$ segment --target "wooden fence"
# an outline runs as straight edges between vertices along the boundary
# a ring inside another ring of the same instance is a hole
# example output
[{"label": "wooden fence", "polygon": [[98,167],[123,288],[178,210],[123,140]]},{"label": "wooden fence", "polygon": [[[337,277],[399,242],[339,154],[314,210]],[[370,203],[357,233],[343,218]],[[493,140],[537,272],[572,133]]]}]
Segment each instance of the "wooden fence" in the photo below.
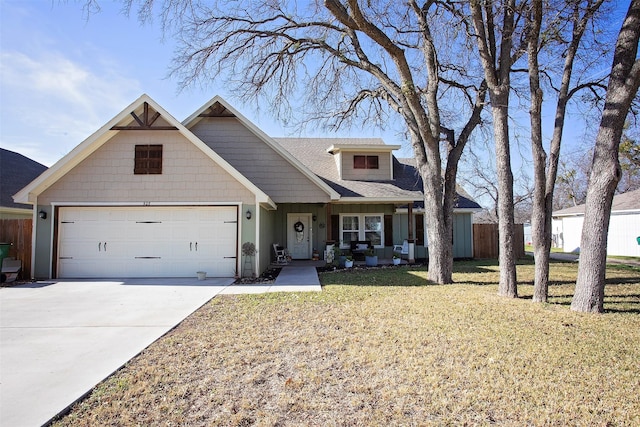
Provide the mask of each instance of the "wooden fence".
[{"label": "wooden fence", "polygon": [[[498,258],[499,250],[498,224],[473,224],[473,238],[474,258]],[[515,239],[516,257],[520,258],[525,256],[524,243],[524,228],[523,224],[515,224]]]},{"label": "wooden fence", "polygon": [[18,279],[21,280],[26,280],[30,279],[31,266],[32,240],[32,219],[0,219],[0,243],[13,243],[9,250],[9,256],[18,259],[22,261],[22,269]]}]

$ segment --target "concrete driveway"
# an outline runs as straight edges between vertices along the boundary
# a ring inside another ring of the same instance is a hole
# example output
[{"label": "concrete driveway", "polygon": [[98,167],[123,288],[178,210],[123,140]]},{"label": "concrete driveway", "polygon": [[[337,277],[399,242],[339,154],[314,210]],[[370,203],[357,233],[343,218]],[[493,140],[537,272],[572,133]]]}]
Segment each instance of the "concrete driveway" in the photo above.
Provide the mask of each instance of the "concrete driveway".
[{"label": "concrete driveway", "polygon": [[120,281],[68,281],[52,283],[36,283],[0,289],[0,426],[41,426],[80,398],[100,382],[220,292],[231,293],[233,279],[208,279],[204,281],[193,279],[153,279]]}]

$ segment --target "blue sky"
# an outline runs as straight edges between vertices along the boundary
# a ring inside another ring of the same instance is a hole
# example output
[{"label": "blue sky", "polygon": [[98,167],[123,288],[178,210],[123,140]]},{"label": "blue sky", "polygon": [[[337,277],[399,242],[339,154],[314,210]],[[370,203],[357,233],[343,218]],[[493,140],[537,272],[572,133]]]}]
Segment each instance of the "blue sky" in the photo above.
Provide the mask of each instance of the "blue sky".
[{"label": "blue sky", "polygon": [[[82,8],[85,0],[0,0],[0,146],[20,153],[44,164],[50,166],[103,125],[143,93],[147,93],[177,119],[181,121],[215,95],[221,95],[270,136],[287,136],[291,132],[271,117],[258,114],[255,106],[245,105],[216,81],[206,88],[192,87],[179,92],[178,81],[167,77],[174,50],[172,39],[163,40],[159,26],[141,25],[135,16],[128,17],[121,12],[121,2],[101,1],[102,11],[87,18]],[[382,136],[388,144],[408,145],[396,132],[354,129],[340,132],[340,136]],[[584,122],[578,119],[576,129],[569,132],[564,142],[566,149],[585,149]],[[525,140],[514,151],[514,170],[522,159],[530,156],[530,148]],[[338,136],[318,131],[300,136]],[[404,149],[399,155],[411,157],[411,151]],[[525,113],[522,120],[525,127],[528,119]],[[553,123],[549,114],[546,123]],[[576,120],[569,118],[569,127]],[[627,7],[628,3],[622,0],[621,5]]]},{"label": "blue sky", "polygon": [[[141,25],[135,16],[128,17],[122,13],[120,4],[106,1],[101,2],[102,12],[90,16],[88,22],[82,9],[83,1],[33,0],[0,0],[0,147],[15,151],[46,165],[50,166],[121,111],[143,93],[147,93],[177,119],[183,120],[215,95],[221,95],[270,136],[286,136],[291,132],[280,125],[271,117],[259,115],[254,107],[244,105],[220,85],[213,84],[207,88],[195,87],[179,92],[178,80],[167,77],[174,49],[172,40],[163,40],[158,26]],[[402,143],[393,135],[384,137],[387,143],[396,144]],[[380,134],[363,135],[359,131],[356,136],[380,136]]]}]

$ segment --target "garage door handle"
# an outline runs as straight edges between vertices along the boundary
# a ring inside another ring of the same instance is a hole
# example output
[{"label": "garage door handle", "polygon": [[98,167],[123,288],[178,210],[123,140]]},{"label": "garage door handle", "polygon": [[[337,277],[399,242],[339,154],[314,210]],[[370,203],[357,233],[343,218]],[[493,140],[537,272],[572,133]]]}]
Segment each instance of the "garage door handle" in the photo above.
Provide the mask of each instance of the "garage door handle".
[{"label": "garage door handle", "polygon": [[104,242],[104,250],[106,253],[107,249],[107,242]]},{"label": "garage door handle", "polygon": [[195,245],[195,250],[198,251],[198,242],[196,242]]},{"label": "garage door handle", "polygon": [[192,251],[192,246],[193,242],[190,242],[190,251]]}]

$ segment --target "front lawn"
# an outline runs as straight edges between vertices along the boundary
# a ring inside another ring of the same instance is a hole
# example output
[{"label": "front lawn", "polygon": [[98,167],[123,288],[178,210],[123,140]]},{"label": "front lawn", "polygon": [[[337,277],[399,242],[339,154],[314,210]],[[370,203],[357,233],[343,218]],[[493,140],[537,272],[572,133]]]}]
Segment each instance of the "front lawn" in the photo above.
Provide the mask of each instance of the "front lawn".
[{"label": "front lawn", "polygon": [[533,265],[526,261],[518,268],[521,298],[513,300],[497,297],[498,267],[494,262],[456,262],[455,285],[426,285],[426,269],[407,267],[321,274],[323,293],[288,293],[217,297],[105,381],[55,425],[331,426],[490,425],[640,425],[640,270],[609,268],[604,315],[573,314],[569,309],[577,267],[576,263],[553,263],[550,305],[531,303]]}]

